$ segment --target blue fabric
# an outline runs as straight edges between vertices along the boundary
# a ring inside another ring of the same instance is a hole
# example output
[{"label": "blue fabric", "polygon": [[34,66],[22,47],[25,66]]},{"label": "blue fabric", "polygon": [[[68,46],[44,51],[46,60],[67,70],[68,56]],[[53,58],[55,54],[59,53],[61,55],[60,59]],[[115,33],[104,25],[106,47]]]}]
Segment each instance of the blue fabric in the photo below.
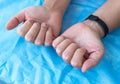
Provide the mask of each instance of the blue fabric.
[{"label": "blue fabric", "polygon": [[[120,82],[120,70],[119,72],[120,66],[120,50],[119,52],[120,46],[120,28],[119,28],[111,33],[105,38],[104,37],[103,41],[105,48],[105,54],[103,58],[98,66],[92,69],[91,69],[85,73],[82,73],[80,69],[74,68],[70,65],[65,63],[56,53],[52,46],[47,47],[43,46],[37,46],[33,44],[27,42],[21,37],[16,33],[16,29],[9,31],[5,30],[5,25],[9,19],[19,11],[28,6],[42,5],[43,1],[44,0],[0,0],[0,80],[2,80],[9,84],[119,84]],[[106,0],[72,0],[66,12],[63,20],[63,24],[61,32],[62,32],[69,27],[74,24],[82,21],[88,16],[100,7],[105,1]]]}]

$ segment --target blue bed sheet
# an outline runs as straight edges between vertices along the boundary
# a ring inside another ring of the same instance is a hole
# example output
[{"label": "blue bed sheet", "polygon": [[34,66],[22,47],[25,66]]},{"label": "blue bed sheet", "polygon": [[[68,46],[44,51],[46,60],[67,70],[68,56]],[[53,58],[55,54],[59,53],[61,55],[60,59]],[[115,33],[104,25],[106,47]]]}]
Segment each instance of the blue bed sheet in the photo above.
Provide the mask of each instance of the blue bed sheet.
[{"label": "blue bed sheet", "polygon": [[[1,79],[0,84],[4,83],[5,82],[8,84],[119,84],[120,82],[120,53],[120,28],[107,35],[107,37],[102,40],[104,44],[105,48],[105,54],[103,58],[98,66],[92,69],[91,69],[85,73],[82,73],[80,69],[75,68],[70,65],[65,63],[56,53],[52,46],[47,47],[43,46],[37,46],[33,44],[26,41],[16,33],[16,29],[9,31],[5,30],[5,25],[9,19],[19,11],[26,7],[31,6],[42,5],[43,1],[44,0],[0,0],[0,81]],[[105,0],[72,0],[64,16],[62,29],[61,33],[67,29],[69,27],[74,24],[78,22],[84,21],[86,17],[87,17],[100,7],[103,3],[104,4]]]}]

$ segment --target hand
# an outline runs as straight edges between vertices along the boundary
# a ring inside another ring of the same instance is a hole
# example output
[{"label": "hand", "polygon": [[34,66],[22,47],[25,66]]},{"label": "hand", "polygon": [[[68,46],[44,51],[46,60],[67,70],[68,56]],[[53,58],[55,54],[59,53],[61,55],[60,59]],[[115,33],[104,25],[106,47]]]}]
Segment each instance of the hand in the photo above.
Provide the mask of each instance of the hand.
[{"label": "hand", "polygon": [[82,68],[83,73],[84,72],[93,67],[97,65],[101,59],[104,53],[104,49],[103,45],[101,41],[101,33],[102,35],[100,28],[99,30],[99,26],[95,26],[95,24],[91,25],[90,25],[86,22],[82,22],[84,23],[79,23],[74,25],[65,31],[62,35],[58,37],[53,41],[53,45],[56,50],[57,53],[62,56],[63,60],[64,60],[68,63],[69,63],[74,66],[78,68]]},{"label": "hand", "polygon": [[24,36],[27,41],[32,42],[38,45],[51,45],[53,40],[54,40],[56,36],[57,38],[58,33],[59,35],[62,19],[62,15],[63,17],[62,13],[61,13],[57,11],[51,10],[48,8],[44,6],[36,6],[32,7],[29,7],[24,9],[17,14],[13,17],[11,19],[6,26],[7,29],[9,30],[14,28],[19,24],[22,22],[24,22],[23,24],[18,30],[19,35]]}]

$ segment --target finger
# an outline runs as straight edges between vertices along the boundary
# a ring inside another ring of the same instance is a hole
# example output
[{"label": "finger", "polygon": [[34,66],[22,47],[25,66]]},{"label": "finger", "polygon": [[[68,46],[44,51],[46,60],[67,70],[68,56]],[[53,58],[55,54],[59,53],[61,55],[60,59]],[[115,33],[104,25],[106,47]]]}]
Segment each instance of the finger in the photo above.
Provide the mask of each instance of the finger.
[{"label": "finger", "polygon": [[78,48],[75,52],[71,60],[71,65],[78,68],[81,68],[84,61],[84,56],[86,52],[86,49],[84,48]]},{"label": "finger", "polygon": [[39,23],[36,23],[36,21],[30,29],[25,36],[25,39],[30,42],[34,42],[35,39],[38,34],[40,27]]},{"label": "finger", "polygon": [[48,27],[46,23],[42,23],[41,26],[39,33],[35,41],[35,44],[38,45],[44,45],[45,39],[46,34]]},{"label": "finger", "polygon": [[45,43],[46,47],[47,46],[51,45],[54,38],[53,35],[52,29],[49,27],[47,33],[46,31]]},{"label": "finger", "polygon": [[62,54],[62,58],[68,63],[70,63],[71,60],[75,52],[78,47],[79,46],[74,43],[71,43],[64,51]]},{"label": "finger", "polygon": [[32,26],[33,25],[33,21],[27,20],[17,31],[19,35],[24,37],[29,30]]},{"label": "finger", "polygon": [[25,21],[25,17],[24,13],[25,15],[24,11],[25,10],[21,11],[16,15],[10,19],[10,21],[6,24],[6,28],[9,30],[13,29],[15,27],[22,22]]},{"label": "finger", "polygon": [[56,52],[61,56],[63,52],[71,43],[72,42],[68,39],[63,40],[60,44],[58,44],[56,48]]},{"label": "finger", "polygon": [[52,44],[55,49],[58,45],[59,44],[65,39],[63,36],[60,36],[58,37],[54,40]]},{"label": "finger", "polygon": [[96,66],[98,64],[102,57],[104,52],[103,51],[101,52],[93,52],[85,62],[83,63],[82,68],[82,72],[85,72],[89,69]]}]

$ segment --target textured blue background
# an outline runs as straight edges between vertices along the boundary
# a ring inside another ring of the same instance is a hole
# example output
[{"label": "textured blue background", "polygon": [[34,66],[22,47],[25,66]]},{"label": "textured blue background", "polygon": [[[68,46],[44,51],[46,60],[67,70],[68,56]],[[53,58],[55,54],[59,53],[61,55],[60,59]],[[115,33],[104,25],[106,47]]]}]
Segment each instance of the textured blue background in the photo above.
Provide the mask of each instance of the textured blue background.
[{"label": "textured blue background", "polygon": [[[68,64],[67,64],[56,54],[55,50],[51,47],[37,46],[33,44],[27,42],[16,33],[16,29],[9,31],[5,30],[5,25],[9,19],[19,11],[28,6],[42,5],[43,1],[44,0],[0,0],[0,80],[2,80],[10,84],[119,84],[120,82],[120,64],[120,34],[120,28],[119,28],[111,33],[105,38],[104,37],[103,41],[105,48],[105,54],[103,58],[98,66],[90,70],[85,73],[82,73],[80,69],[74,68]],[[105,1],[106,0],[72,0],[72,1],[67,10],[64,17],[63,24],[61,32],[62,32],[73,24],[83,21],[84,19],[100,7]]]}]

